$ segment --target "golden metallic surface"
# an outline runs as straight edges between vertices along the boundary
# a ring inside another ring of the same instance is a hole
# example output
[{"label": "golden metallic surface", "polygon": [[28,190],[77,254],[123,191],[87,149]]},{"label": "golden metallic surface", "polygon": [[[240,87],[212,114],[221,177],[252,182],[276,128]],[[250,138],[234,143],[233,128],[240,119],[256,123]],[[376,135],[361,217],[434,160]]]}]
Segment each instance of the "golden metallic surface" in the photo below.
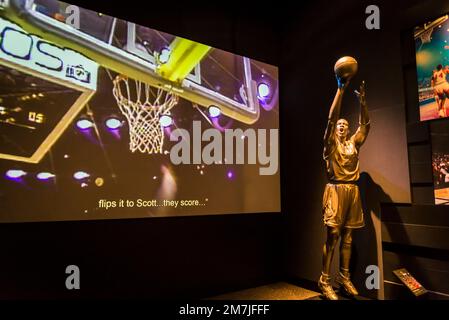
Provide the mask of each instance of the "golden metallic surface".
[{"label": "golden metallic surface", "polygon": [[358,292],[351,281],[349,277],[350,276],[348,271],[344,272],[346,271],[341,272],[341,270],[338,274],[336,281],[339,287],[344,290],[345,294],[350,296],[354,296],[358,295]]},{"label": "golden metallic surface", "polygon": [[348,140],[342,141],[334,137],[333,142],[330,142],[335,146],[330,152],[326,160],[327,175],[329,180],[342,181],[357,181],[359,178],[359,151],[354,142],[354,137]]},{"label": "golden metallic surface", "polygon": [[364,226],[364,220],[359,189],[357,185],[353,184],[332,184],[330,183],[326,185],[323,197],[323,221],[325,225],[333,227],[360,228]]},{"label": "golden metallic surface", "polygon": [[318,286],[322,292],[325,298],[329,300],[338,300],[338,296],[337,295],[333,289],[331,282],[331,278],[330,276],[323,273],[322,273],[319,280],[318,285]]},{"label": "golden metallic surface", "polygon": [[323,198],[323,221],[327,228],[327,238],[323,248],[322,273],[317,284],[327,300],[339,300],[333,289],[330,274],[334,250],[340,239],[340,271],[336,280],[343,292],[350,296],[359,295],[350,278],[349,269],[352,244],[352,231],[356,228],[364,227],[363,213],[359,189],[356,183],[360,177],[359,154],[360,148],[366,140],[370,127],[370,123],[365,94],[365,82],[360,85],[359,91],[355,91],[360,103],[360,125],[355,134],[349,136],[349,122],[344,119],[339,119],[343,95],[349,83],[349,79],[342,79],[337,76],[338,89],[330,109],[328,121],[324,137],[324,146],[323,157],[326,163],[327,176],[329,181],[325,188]]},{"label": "golden metallic surface", "polygon": [[229,293],[209,298],[211,300],[303,300],[312,298],[317,297],[320,295],[319,293],[302,288],[295,285],[284,282],[280,282],[253,288]]}]

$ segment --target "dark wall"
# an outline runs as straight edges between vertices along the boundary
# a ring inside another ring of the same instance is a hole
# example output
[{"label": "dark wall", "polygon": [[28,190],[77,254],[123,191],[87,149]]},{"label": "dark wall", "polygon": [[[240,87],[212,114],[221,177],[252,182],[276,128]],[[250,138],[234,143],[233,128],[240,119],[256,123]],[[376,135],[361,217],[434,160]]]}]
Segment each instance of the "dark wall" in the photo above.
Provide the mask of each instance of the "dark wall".
[{"label": "dark wall", "polygon": [[355,279],[362,294],[380,297],[381,293],[364,290],[365,268],[371,264],[382,266],[382,254],[380,232],[380,202],[394,202],[407,203],[411,202],[407,151],[404,92],[400,44],[400,22],[398,18],[403,6],[400,2],[380,1],[375,2],[380,7],[381,23],[380,30],[368,30],[365,26],[365,8],[372,3],[364,1],[353,1],[325,2],[321,1],[309,6],[305,15],[300,16],[287,27],[287,33],[283,39],[281,67],[281,81],[284,90],[282,96],[283,116],[281,125],[288,140],[283,148],[283,169],[290,171],[284,180],[287,186],[283,210],[287,213],[285,224],[287,231],[286,244],[288,248],[286,256],[286,270],[289,275],[313,281],[317,280],[321,271],[321,255],[325,234],[321,211],[322,193],[326,182],[324,162],[322,158],[322,140],[330,106],[337,87],[333,71],[334,62],[341,56],[348,55],[355,56],[359,63],[359,73],[352,81],[343,100],[342,113],[351,123],[354,130],[357,123],[359,110],[357,99],[353,93],[362,80],[366,80],[368,104],[372,123],[370,135],[361,150],[361,184],[365,213],[366,227],[356,233],[354,251]]},{"label": "dark wall", "polygon": [[[0,298],[68,298],[117,297],[184,298],[206,297],[226,292],[268,283],[279,279],[279,250],[281,246],[280,213],[259,214],[119,220],[17,224],[0,224]],[[275,24],[267,24],[262,17],[247,9],[236,11],[230,6],[220,10],[215,7],[187,2],[168,6],[148,3],[143,7],[141,1],[120,2],[113,6],[111,2],[71,1],[72,3],[119,17],[229,51],[255,58],[274,65],[278,65],[279,43]],[[81,273],[81,291],[68,291],[65,287],[65,267],[72,264],[79,266]]]},{"label": "dark wall", "polygon": [[385,205],[382,209],[382,237],[384,253],[383,257],[385,281],[385,299],[414,299],[413,295],[404,288],[399,286],[400,282],[394,275],[393,271],[404,267],[430,292],[422,299],[448,299],[449,293],[448,279],[449,271],[449,247],[447,239],[449,239],[449,220],[446,206],[412,205]]},{"label": "dark wall", "polygon": [[411,186],[413,203],[432,205],[434,204],[434,194],[433,177],[431,167],[431,134],[433,125],[437,123],[448,123],[447,119],[438,120],[423,122],[419,122],[419,110],[417,92],[416,66],[415,55],[415,44],[413,40],[413,28],[417,25],[421,25],[426,22],[449,12],[449,3],[441,1],[434,0],[417,5],[404,12],[402,22],[401,45],[403,69],[404,73],[406,106],[407,118],[408,146],[410,157],[410,164]]},{"label": "dark wall", "polygon": [[410,271],[422,285],[430,291],[423,299],[448,299],[449,290],[445,280],[449,275],[449,249],[446,245],[448,237],[449,218],[446,206],[435,206],[432,166],[432,136],[434,131],[449,124],[447,119],[424,122],[419,122],[419,108],[418,104],[415,53],[415,44],[413,38],[413,28],[449,12],[449,2],[433,0],[420,3],[405,10],[401,17],[401,46],[405,93],[407,121],[407,140],[410,168],[410,177],[413,205],[404,205],[398,204],[382,207],[382,225],[383,257],[385,281],[385,298],[413,299],[409,292],[398,285],[398,279],[392,274],[393,270],[405,267]]},{"label": "dark wall", "polygon": [[[265,284],[277,279],[278,258],[275,253],[279,247],[278,221],[279,214],[262,214],[258,215],[241,215],[121,220],[41,223],[11,224],[0,224],[1,253],[0,280],[2,284],[0,291],[0,299],[119,298],[201,298],[239,289]],[[80,268],[81,290],[68,291],[65,287],[66,267],[73,264]]]}]

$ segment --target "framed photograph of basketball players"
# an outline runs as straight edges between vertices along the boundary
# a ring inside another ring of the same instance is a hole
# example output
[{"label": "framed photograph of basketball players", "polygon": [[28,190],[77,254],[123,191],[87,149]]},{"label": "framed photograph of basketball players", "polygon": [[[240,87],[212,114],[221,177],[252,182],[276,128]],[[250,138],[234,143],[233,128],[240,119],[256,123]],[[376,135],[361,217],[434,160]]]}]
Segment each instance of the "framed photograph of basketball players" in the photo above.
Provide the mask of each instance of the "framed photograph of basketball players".
[{"label": "framed photograph of basketball players", "polygon": [[431,127],[432,157],[432,165],[434,186],[435,204],[438,205],[449,205],[449,124],[447,121],[433,122]]},{"label": "framed photograph of basketball players", "polygon": [[416,65],[419,99],[419,106],[420,120],[424,121],[449,117],[449,15],[447,14],[430,21],[422,25],[416,27],[414,31],[416,58]]}]

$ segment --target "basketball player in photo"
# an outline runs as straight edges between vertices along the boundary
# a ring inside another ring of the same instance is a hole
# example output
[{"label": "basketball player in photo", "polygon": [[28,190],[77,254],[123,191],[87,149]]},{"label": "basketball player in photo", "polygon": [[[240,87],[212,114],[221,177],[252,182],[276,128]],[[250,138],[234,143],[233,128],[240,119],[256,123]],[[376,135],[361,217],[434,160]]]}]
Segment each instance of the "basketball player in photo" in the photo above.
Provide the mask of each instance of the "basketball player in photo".
[{"label": "basketball player in photo", "polygon": [[433,89],[435,97],[438,107],[438,113],[439,117],[447,117],[446,111],[444,107],[446,99],[449,95],[449,84],[446,78],[446,75],[449,74],[449,66],[446,66],[443,70],[443,67],[440,63],[433,72],[431,80],[431,86]]}]

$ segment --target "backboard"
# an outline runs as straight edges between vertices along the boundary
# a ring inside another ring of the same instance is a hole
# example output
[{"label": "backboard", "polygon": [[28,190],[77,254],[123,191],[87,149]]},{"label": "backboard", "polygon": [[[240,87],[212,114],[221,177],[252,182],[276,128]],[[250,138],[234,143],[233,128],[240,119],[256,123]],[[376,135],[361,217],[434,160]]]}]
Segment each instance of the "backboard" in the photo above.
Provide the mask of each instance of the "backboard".
[{"label": "backboard", "polygon": [[98,64],[72,50],[60,47],[28,33],[16,24],[0,17],[0,158],[4,159],[36,163],[44,156],[88,101],[95,92],[96,88]]},{"label": "backboard", "polygon": [[449,17],[448,15],[445,15],[435,20],[425,24],[422,26],[416,27],[414,31],[414,36],[415,40],[419,38],[421,39],[422,44],[430,42],[433,29],[447,21]]},{"label": "backboard", "polygon": [[[15,121],[26,118],[28,112],[40,114],[46,112],[47,123],[38,125],[26,121],[11,123],[14,100],[4,100],[8,103],[3,107],[2,130],[28,131],[23,138],[34,147],[11,154],[13,147],[4,152],[0,148],[0,158],[31,162],[38,162],[77,115],[97,89],[97,68],[102,68],[144,83],[154,88],[165,90],[191,102],[191,105],[206,108],[213,106],[219,109],[221,114],[245,124],[252,124],[259,120],[261,106],[268,110],[278,101],[277,68],[254,60],[130,22],[54,0],[9,0],[0,3],[0,18],[4,26],[2,33],[9,37],[0,36],[3,44],[9,43],[11,51],[29,46],[29,50],[10,55],[4,54],[0,59],[9,69],[4,71],[6,76],[17,67],[22,76],[31,75],[37,80],[47,80],[41,87],[30,88],[23,84],[29,94],[44,94],[47,100],[51,95],[45,94],[45,88],[50,87],[52,91],[74,89],[80,96],[73,101],[67,101],[68,106],[61,106],[62,110],[67,109],[68,113],[39,111],[38,100],[29,100],[28,109],[22,104],[23,115],[16,114]],[[264,85],[271,84],[273,90],[261,97],[257,89],[260,84]],[[35,59],[44,59],[51,68],[38,68],[43,64]],[[18,87],[2,94],[13,94]],[[13,49],[12,40],[21,45]],[[35,134],[40,127],[42,134]],[[161,131],[157,126],[150,129]],[[34,144],[29,142],[40,137]],[[60,62],[63,66],[58,70]],[[32,135],[32,139],[25,138]]]},{"label": "backboard", "polygon": [[[251,59],[213,48],[191,41],[86,9],[79,8],[80,18],[79,30],[61,20],[61,16],[68,18],[71,8],[67,3],[49,0],[28,0],[25,5],[21,0],[10,0],[8,9],[4,11],[3,15],[20,23],[31,33],[43,36],[54,42],[82,53],[102,66],[134,79],[148,83],[153,86],[175,91],[182,97],[202,107],[216,106],[220,108],[222,113],[241,122],[249,124],[256,122],[259,116],[259,105],[256,84],[252,75]],[[169,67],[172,75],[182,68],[184,73],[174,80],[160,71]],[[180,49],[180,58],[171,65],[171,61]],[[200,57],[190,53],[198,49],[203,51]]]}]

